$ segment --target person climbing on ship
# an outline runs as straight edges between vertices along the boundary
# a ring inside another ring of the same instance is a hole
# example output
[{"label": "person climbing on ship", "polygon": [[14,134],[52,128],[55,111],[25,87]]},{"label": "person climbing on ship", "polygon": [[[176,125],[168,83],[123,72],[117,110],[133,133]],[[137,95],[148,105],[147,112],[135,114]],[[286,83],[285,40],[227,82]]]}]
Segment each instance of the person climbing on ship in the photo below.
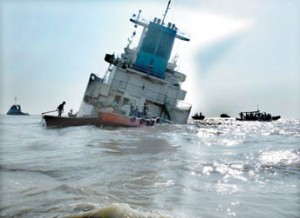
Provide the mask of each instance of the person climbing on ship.
[{"label": "person climbing on ship", "polygon": [[61,114],[62,114],[64,110],[64,106],[66,102],[64,100],[57,108],[59,118],[60,116],[61,118]]}]

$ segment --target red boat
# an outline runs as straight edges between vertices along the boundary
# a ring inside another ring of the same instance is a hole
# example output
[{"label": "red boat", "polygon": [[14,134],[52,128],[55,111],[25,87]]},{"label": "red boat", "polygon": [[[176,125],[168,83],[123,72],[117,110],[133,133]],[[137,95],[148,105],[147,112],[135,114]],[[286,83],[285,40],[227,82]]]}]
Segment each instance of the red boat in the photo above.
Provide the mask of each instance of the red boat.
[{"label": "red boat", "polygon": [[44,115],[43,118],[45,122],[45,125],[49,127],[63,127],[74,126],[93,125],[97,126],[118,127],[130,127],[149,126],[153,126],[158,120],[158,118],[146,118],[131,117],[124,115],[111,112],[102,111],[98,113],[98,116],[88,117],[61,117],[49,115]]},{"label": "red boat", "polygon": [[103,112],[99,112],[99,116],[102,123],[106,126],[128,127],[132,127],[145,126],[152,126],[157,122],[157,118],[153,119],[148,119],[138,118],[133,116],[131,117],[115,113],[111,112],[107,112],[101,111]]}]

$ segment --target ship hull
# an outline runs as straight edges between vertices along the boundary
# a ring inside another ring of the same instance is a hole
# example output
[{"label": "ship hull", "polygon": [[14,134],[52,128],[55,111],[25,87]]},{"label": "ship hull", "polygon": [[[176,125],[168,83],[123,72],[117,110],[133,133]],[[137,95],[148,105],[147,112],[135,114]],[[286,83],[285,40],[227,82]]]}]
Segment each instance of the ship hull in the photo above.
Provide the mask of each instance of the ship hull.
[{"label": "ship hull", "polygon": [[13,104],[7,113],[7,115],[29,115],[29,113],[25,113],[21,111],[21,106],[16,104],[14,106]]},{"label": "ship hull", "polygon": [[7,115],[12,115],[25,116],[23,115],[28,116],[29,114],[30,113],[17,112],[7,112]]}]

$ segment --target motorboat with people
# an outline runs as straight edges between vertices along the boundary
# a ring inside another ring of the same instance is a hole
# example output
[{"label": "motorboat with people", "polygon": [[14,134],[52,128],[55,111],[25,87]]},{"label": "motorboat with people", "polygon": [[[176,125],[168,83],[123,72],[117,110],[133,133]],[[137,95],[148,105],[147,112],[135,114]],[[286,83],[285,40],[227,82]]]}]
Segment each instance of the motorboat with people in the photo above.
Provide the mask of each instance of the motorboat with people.
[{"label": "motorboat with people", "polygon": [[193,120],[202,120],[206,117],[200,112],[199,114],[197,113],[195,113],[192,117]]},{"label": "motorboat with people", "polygon": [[[180,124],[185,124],[188,120],[191,109],[191,105],[185,102],[186,91],[181,89],[181,85],[186,79],[186,75],[177,70],[177,55],[172,60],[171,55],[175,39],[179,39],[185,41],[189,41],[189,35],[179,30],[174,23],[166,22],[165,19],[170,6],[171,0],[169,0],[165,11],[162,18],[155,17],[153,20],[147,20],[141,16],[141,10],[129,19],[134,25],[134,30],[123,53],[119,56],[112,54],[106,54],[104,59],[109,65],[105,75],[101,77],[93,73],[90,75],[80,108],[75,117],[57,117],[50,115],[43,114],[43,118],[47,126],[66,126],[89,125],[138,126],[153,124],[157,121]],[[136,34],[136,28],[143,28],[141,36],[137,47],[132,47],[132,42]]]},{"label": "motorboat with people", "polygon": [[281,116],[277,115],[278,116],[273,116],[269,113],[264,112],[260,112],[260,110],[256,110],[258,111],[241,112],[239,113],[240,117],[241,118],[236,118],[236,120],[241,121],[275,121],[281,118]]}]

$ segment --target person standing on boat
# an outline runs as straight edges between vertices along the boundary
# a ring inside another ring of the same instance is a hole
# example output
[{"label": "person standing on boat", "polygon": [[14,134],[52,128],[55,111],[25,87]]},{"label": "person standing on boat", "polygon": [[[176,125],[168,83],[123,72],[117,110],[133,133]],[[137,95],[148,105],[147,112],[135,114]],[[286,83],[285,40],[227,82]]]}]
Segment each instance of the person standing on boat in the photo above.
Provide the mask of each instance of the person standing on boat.
[{"label": "person standing on boat", "polygon": [[60,116],[61,118],[61,114],[62,114],[64,110],[64,106],[66,102],[64,100],[57,108],[59,118]]},{"label": "person standing on boat", "polygon": [[136,105],[134,111],[134,115],[135,117],[139,117],[139,112],[138,105]]},{"label": "person standing on boat", "polygon": [[149,108],[148,110],[148,105],[145,101],[143,109],[143,116],[146,117],[147,117],[148,113]]},{"label": "person standing on boat", "polygon": [[135,110],[133,105],[134,104],[130,103],[130,111],[129,116],[134,116],[134,110]]}]

